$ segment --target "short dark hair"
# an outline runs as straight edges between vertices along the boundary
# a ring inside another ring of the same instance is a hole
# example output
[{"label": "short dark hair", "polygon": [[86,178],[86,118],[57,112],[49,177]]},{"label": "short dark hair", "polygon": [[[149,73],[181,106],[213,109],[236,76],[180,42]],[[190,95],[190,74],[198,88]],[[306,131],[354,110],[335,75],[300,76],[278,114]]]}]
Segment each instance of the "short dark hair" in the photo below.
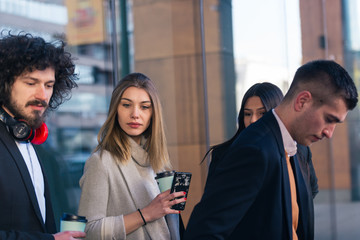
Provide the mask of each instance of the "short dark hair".
[{"label": "short dark hair", "polygon": [[52,96],[49,102],[49,109],[55,109],[62,103],[70,98],[71,89],[78,86],[75,81],[79,78],[75,72],[75,66],[70,53],[65,51],[65,42],[58,40],[52,43],[46,42],[43,38],[30,35],[32,34],[21,32],[15,36],[9,31],[6,36],[3,31],[1,33],[2,37],[0,41],[0,105],[9,102],[12,86],[16,78],[24,73],[36,70],[43,70],[49,67],[54,68],[55,74],[55,82]]},{"label": "short dark hair", "polygon": [[331,60],[316,60],[307,63],[298,68],[296,72],[292,83],[287,93],[284,98],[284,101],[288,101],[294,97],[298,92],[306,90],[310,92],[314,98],[316,98],[320,104],[322,104],[334,98],[334,96],[339,96],[343,98],[349,111],[356,107],[358,100],[358,95],[356,87],[353,80],[345,69],[337,63]]}]

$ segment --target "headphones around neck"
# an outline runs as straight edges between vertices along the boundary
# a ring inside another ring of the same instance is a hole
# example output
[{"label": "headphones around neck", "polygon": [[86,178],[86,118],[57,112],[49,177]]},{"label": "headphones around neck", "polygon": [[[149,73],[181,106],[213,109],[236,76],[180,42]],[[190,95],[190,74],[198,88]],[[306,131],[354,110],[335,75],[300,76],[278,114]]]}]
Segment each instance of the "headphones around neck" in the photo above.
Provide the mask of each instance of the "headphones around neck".
[{"label": "headphones around neck", "polygon": [[48,129],[45,123],[41,123],[43,124],[38,128],[37,129],[33,129],[29,126],[25,120],[11,117],[1,106],[0,108],[0,120],[4,122],[8,127],[10,134],[12,135],[15,140],[23,142],[30,142],[37,145],[41,144],[45,142],[48,136]]}]

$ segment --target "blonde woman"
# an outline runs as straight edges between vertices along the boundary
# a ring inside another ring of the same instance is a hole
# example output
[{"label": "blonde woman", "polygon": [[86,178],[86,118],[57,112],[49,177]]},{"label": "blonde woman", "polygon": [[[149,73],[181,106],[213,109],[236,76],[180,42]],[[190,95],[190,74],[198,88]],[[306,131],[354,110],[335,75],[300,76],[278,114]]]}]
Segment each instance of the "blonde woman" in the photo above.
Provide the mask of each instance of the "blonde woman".
[{"label": "blonde woman", "polygon": [[186,201],[182,192],[170,194],[170,190],[161,193],[155,180],[155,173],[169,168],[170,166],[164,131],[161,106],[157,92],[151,80],[142,73],[133,73],[124,77],[118,84],[113,91],[107,118],[98,135],[98,145],[91,156],[86,162],[83,175],[79,182],[82,190],[79,208],[79,215],[86,216],[88,222],[86,227],[87,239],[127,239],[131,240],[154,239],[158,240],[165,239],[180,239],[179,232],[179,211],[170,209],[172,205]]}]

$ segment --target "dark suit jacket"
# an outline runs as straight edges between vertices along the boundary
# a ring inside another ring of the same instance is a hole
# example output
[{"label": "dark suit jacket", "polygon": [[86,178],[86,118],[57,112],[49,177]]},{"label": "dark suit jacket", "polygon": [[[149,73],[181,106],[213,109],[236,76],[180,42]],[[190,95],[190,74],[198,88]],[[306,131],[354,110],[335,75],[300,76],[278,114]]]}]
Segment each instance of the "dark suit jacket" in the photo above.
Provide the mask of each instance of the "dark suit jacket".
[{"label": "dark suit jacket", "polygon": [[[314,239],[314,205],[313,200],[319,191],[318,188],[318,181],[312,161],[312,155],[309,147],[298,144],[297,147],[297,157],[300,167],[302,173],[305,181],[308,194],[308,207],[309,205],[308,214],[308,228],[310,239]],[[211,154],[211,162],[209,168],[208,174],[208,178],[211,178],[218,164],[221,160],[226,152],[229,146],[228,145],[224,145],[217,148]]]},{"label": "dark suit jacket", "polygon": [[35,192],[27,167],[17,146],[13,138],[8,132],[4,123],[0,121],[0,239],[55,239],[50,233],[55,233],[56,230],[50,198],[49,187],[44,173],[46,208],[46,223],[44,224],[42,219]]},{"label": "dark suit jacket", "polygon": [[314,208],[313,199],[317,195],[318,191],[317,177],[316,176],[315,170],[313,166],[312,159],[312,155],[309,147],[297,144],[297,159],[299,160],[299,164],[304,178],[305,180],[307,190],[309,195],[308,200],[309,210],[308,208],[309,223],[308,227],[310,236],[312,236],[311,240],[312,239],[314,238]]},{"label": "dark suit jacket", "polygon": [[[282,138],[279,126],[271,111],[243,131],[228,149],[213,171],[211,177],[207,179],[204,193],[200,202],[195,206],[186,229],[184,239],[188,240],[192,239],[196,240],[227,239],[258,240],[262,239],[277,240],[287,240],[292,239],[292,226],[290,190],[289,180]],[[300,240],[312,240],[308,230],[308,195],[305,183],[296,156],[293,166],[296,183],[299,208],[299,222],[297,232]]]}]

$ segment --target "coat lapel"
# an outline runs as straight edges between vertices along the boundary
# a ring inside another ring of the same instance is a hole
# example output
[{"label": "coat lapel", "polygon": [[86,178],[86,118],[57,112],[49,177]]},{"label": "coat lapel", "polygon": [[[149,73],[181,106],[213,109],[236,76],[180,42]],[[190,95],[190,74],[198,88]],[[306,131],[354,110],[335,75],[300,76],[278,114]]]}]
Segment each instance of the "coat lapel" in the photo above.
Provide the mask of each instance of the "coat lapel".
[{"label": "coat lapel", "polygon": [[[147,152],[143,149],[131,139],[130,140],[132,151],[132,159],[126,164],[118,164],[119,168],[128,186],[128,188],[134,202],[136,209],[141,209],[148,205],[161,191],[157,188],[157,192],[153,192],[146,187],[143,183],[143,180],[138,171],[135,164],[134,159],[139,161],[147,159]],[[151,239],[159,239],[160,234],[158,233],[161,232],[166,233],[168,228],[165,218],[162,218],[158,220],[144,226],[147,232]],[[149,225],[158,225],[154,228],[150,228]],[[151,173],[153,176],[155,182],[155,173],[152,171]],[[150,229],[156,229],[159,230],[155,232]],[[170,216],[170,221],[173,222]]]},{"label": "coat lapel", "polygon": [[51,196],[49,183],[45,173],[44,168],[42,161],[41,154],[39,154],[39,149],[42,147],[39,145],[33,145],[35,151],[37,156],[38,156],[39,163],[41,167],[41,170],[43,174],[44,184],[44,192],[45,200],[46,218],[45,225],[47,232],[51,233],[55,233],[56,231],[56,224],[54,218],[54,214],[51,201]]},{"label": "coat lapel", "polygon": [[[294,165],[294,172],[297,190],[297,199],[299,207],[299,218],[298,235],[300,234],[304,234],[304,236],[307,236],[307,232],[308,220],[308,214],[307,212],[309,208],[309,204],[308,199],[309,198],[308,193],[303,175],[299,164],[298,159],[295,154],[293,163]],[[302,228],[301,230],[299,229]]]},{"label": "coat lapel", "polygon": [[[147,189],[145,185],[143,184],[143,180],[140,175],[134,163],[133,158],[125,164],[118,165],[129,188],[129,192],[133,197],[134,202],[137,208],[142,208],[148,205],[151,201],[156,195]],[[132,150],[132,156],[138,159],[147,159],[147,154],[139,145],[135,146],[133,145],[137,144],[131,140]]]},{"label": "coat lapel", "polygon": [[[289,178],[286,160],[284,146],[282,139],[280,128],[274,115],[271,113],[265,115],[263,118],[267,117],[267,120],[277,140],[279,153],[281,157],[281,161],[283,180],[283,191],[284,193],[283,198],[285,205],[285,212],[287,223],[287,227],[289,235],[289,239],[292,239],[292,215],[291,198]],[[308,225],[307,213],[308,205],[308,194],[305,183],[303,174],[302,173],[296,156],[295,154],[293,164],[293,170],[296,183],[297,193],[297,200],[299,208],[299,223],[297,232],[299,236],[303,234],[307,237],[307,227],[303,227]]]},{"label": "coat lapel", "polygon": [[286,160],[285,153],[283,153],[281,157],[282,168],[283,176],[283,188],[284,196],[283,194],[285,206],[285,212],[288,232],[289,234],[289,239],[292,239],[292,214],[291,197],[290,186],[289,177]]},{"label": "coat lapel", "polygon": [[292,217],[291,196],[289,178],[286,160],[285,153],[284,143],[283,142],[280,128],[278,123],[272,111],[269,111],[269,113],[265,114],[264,119],[267,124],[269,124],[269,127],[273,133],[276,139],[278,146],[278,150],[280,158],[282,170],[282,182],[283,196],[283,200],[285,208],[284,208],[286,220],[287,225],[286,226],[288,235],[288,239],[292,239]]},{"label": "coat lapel", "polygon": [[14,140],[10,134],[8,132],[5,125],[1,122],[0,127],[1,128],[2,128],[0,132],[5,134],[0,134],[0,139],[6,144],[4,144],[12,156],[12,158],[16,165],[22,177],[23,182],[25,186],[30,200],[33,206],[36,215],[44,231],[45,232],[46,232],[45,225],[43,220],[41,214],[37,200],[34,187],[29,173],[25,162]]}]

